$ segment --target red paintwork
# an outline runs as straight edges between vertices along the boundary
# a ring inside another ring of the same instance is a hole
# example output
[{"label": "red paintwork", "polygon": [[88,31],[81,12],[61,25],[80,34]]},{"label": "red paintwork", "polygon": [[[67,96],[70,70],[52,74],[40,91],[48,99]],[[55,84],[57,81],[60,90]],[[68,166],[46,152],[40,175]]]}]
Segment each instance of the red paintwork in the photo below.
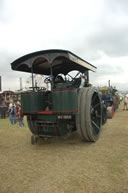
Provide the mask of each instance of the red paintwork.
[{"label": "red paintwork", "polygon": [[50,114],[63,113],[70,113],[77,112],[77,110],[74,110],[70,111],[38,111],[28,112],[24,112],[24,114],[46,114],[50,115]]}]

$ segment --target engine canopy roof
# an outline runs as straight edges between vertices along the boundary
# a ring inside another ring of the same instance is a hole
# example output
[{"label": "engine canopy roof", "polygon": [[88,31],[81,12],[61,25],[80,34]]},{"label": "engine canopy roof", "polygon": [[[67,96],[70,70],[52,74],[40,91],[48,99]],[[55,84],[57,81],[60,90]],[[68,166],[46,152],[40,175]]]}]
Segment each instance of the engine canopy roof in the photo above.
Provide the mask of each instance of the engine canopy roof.
[{"label": "engine canopy roof", "polygon": [[50,75],[51,73],[51,69],[52,67],[52,72],[54,76],[55,76],[60,73],[62,73],[65,75],[69,72],[73,70],[77,70],[83,73],[88,70],[90,70],[94,72],[96,71],[96,67],[92,65],[86,61],[72,53],[72,52],[65,50],[51,49],[53,50],[47,50],[39,51],[25,55],[17,59],[13,62],[11,63],[11,67],[13,70],[27,72],[32,72],[37,74]]}]

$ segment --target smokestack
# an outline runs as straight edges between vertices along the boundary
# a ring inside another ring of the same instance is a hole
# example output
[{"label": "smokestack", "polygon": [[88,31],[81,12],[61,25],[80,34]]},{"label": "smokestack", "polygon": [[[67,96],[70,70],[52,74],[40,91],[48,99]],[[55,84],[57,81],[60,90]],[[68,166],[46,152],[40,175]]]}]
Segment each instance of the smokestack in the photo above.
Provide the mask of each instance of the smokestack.
[{"label": "smokestack", "polygon": [[20,76],[20,90],[22,90],[22,78]]},{"label": "smokestack", "polygon": [[108,82],[108,86],[110,89],[111,84],[110,86],[110,79]]},{"label": "smokestack", "polygon": [[0,75],[0,91],[2,91],[2,79]]}]

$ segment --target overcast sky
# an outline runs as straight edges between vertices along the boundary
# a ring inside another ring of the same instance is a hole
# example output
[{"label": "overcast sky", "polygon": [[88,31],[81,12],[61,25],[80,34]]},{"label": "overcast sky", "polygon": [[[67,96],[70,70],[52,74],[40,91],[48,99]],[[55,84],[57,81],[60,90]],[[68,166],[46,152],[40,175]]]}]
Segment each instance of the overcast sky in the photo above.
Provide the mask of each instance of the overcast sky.
[{"label": "overcast sky", "polygon": [[29,75],[22,72],[12,71],[11,68],[10,63],[19,57],[26,54],[40,50],[51,49],[64,49],[69,50],[97,67],[97,71],[94,73],[90,72],[90,82],[95,86],[108,86],[108,80],[110,80],[112,86],[116,86],[117,90],[128,90],[128,0],[46,0],[0,0],[0,76],[2,76],[2,90],[16,90],[20,88],[19,77],[22,77],[23,83],[23,88]]}]

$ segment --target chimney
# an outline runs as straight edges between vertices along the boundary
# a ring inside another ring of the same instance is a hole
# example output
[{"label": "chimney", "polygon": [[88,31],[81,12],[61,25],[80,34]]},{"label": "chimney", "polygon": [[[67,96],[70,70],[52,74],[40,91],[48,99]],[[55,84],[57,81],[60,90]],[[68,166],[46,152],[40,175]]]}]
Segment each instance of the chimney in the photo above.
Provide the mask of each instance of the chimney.
[{"label": "chimney", "polygon": [[110,79],[108,82],[108,86],[110,89],[111,84],[110,83]]},{"label": "chimney", "polygon": [[22,90],[22,78],[20,76],[20,90]]}]

